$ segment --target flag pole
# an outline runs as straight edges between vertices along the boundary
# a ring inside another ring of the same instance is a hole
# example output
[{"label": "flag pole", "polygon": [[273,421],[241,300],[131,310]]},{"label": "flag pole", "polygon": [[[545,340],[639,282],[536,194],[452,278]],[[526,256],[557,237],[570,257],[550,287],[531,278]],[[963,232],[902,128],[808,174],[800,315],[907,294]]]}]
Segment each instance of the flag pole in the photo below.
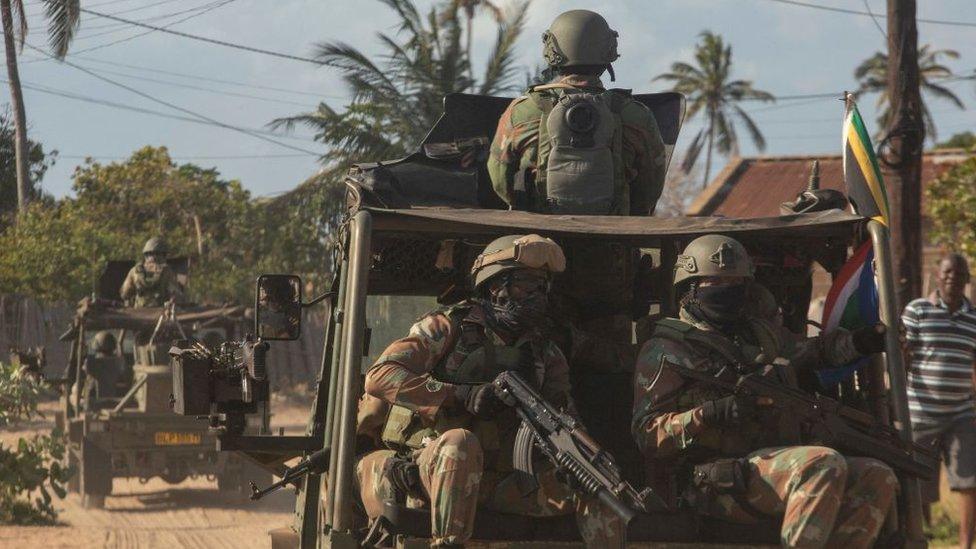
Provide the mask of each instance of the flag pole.
[{"label": "flag pole", "polygon": [[[894,273],[889,224],[890,218],[883,183],[878,173],[876,184],[880,187],[875,198],[875,208],[857,213],[868,216],[867,228],[874,249],[880,319],[887,329],[885,336],[885,354],[890,392],[891,410],[900,438],[908,444],[912,442],[911,420],[907,396],[907,376],[898,330],[900,316],[894,278]],[[914,476],[900,475],[902,510],[904,514],[905,538],[905,547],[927,547],[923,527],[923,512],[919,481]],[[844,169],[845,183],[851,193],[851,183],[848,179],[847,152],[849,133],[853,131],[851,116],[860,114],[854,112],[856,105],[853,94],[844,92],[845,111],[844,136]],[[866,203],[861,203],[861,209],[865,209]],[[861,165],[861,171],[868,167]]]}]

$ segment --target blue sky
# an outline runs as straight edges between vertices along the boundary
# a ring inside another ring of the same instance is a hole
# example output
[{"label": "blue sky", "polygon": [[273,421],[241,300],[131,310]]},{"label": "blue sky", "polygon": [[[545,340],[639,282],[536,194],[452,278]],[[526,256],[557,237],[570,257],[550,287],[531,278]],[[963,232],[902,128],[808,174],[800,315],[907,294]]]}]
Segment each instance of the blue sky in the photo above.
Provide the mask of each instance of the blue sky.
[{"label": "blue sky", "polygon": [[[661,91],[665,84],[650,81],[676,60],[689,60],[699,33],[706,28],[722,35],[733,47],[734,76],[754,81],[756,87],[780,95],[838,92],[854,88],[853,68],[886,43],[870,17],[827,12],[765,0],[533,0],[527,31],[519,45],[519,61],[528,67],[538,64],[541,33],[558,12],[576,7],[600,10],[620,34],[621,59],[616,63],[617,86],[642,91]],[[336,74],[327,68],[211,45],[157,32],[152,33],[86,15],[69,60],[159,99],[234,126],[260,129],[272,119],[312,109],[320,99],[340,107],[347,94]],[[274,195],[291,189],[318,169],[316,158],[239,132],[105,106],[25,89],[30,136],[61,155],[42,183],[45,189],[58,197],[70,193],[72,172],[86,155],[105,162],[123,158],[142,145],[166,145],[178,161],[216,167],[227,177],[238,179],[256,195]],[[237,0],[224,3],[208,0],[82,0],[83,7],[162,25],[195,15],[171,29],[297,55],[310,55],[314,42],[340,39],[371,53],[378,51],[376,31],[392,32],[395,17],[376,0]],[[749,106],[768,141],[767,154],[833,153],[839,150],[842,104],[832,98]],[[22,58],[21,79],[32,87],[181,116],[183,114],[25,49]],[[961,52],[960,60],[946,62],[958,73],[972,74],[976,66],[976,27],[919,24],[920,43]],[[948,84],[968,106],[964,111],[938,100],[930,103],[942,137],[976,128],[976,84],[972,80]],[[976,23],[976,3],[971,0],[919,1],[919,18]],[[45,35],[40,0],[26,0],[32,30],[27,42],[45,47]],[[476,26],[475,47],[484,58],[494,35],[487,17]],[[304,129],[280,141],[311,152],[323,150]],[[806,0],[817,4],[864,11],[863,0]],[[702,124],[695,119],[686,123],[679,146],[686,143]],[[866,98],[861,105],[869,126],[873,126],[873,98]],[[866,0],[872,12],[884,14],[885,0]],[[750,143],[743,144],[742,155],[757,154]],[[431,5],[430,0],[417,0],[421,8]]]}]

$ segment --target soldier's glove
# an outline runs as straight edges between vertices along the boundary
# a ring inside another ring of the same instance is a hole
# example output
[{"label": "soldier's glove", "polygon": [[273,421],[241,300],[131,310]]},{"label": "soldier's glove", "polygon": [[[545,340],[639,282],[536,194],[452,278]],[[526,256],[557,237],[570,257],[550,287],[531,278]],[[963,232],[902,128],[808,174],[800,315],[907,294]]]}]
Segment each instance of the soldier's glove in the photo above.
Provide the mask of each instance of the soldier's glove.
[{"label": "soldier's glove", "polygon": [[885,351],[885,342],[886,326],[883,324],[878,324],[873,326],[863,327],[853,331],[851,335],[854,348],[862,355],[868,355]]},{"label": "soldier's glove", "polygon": [[455,389],[455,397],[458,403],[462,405],[468,412],[477,417],[483,419],[490,419],[507,406],[499,398],[496,393],[493,384],[489,383],[477,385],[458,385]]},{"label": "soldier's glove", "polygon": [[757,406],[755,398],[741,395],[731,395],[716,400],[708,401],[701,405],[703,411],[702,418],[706,425],[715,426],[735,426],[744,420],[755,416]]},{"label": "soldier's glove", "polygon": [[413,460],[404,457],[396,456],[387,460],[384,466],[383,474],[390,482],[396,491],[404,497],[408,496],[421,497],[423,496],[422,486],[419,474],[419,467]]}]

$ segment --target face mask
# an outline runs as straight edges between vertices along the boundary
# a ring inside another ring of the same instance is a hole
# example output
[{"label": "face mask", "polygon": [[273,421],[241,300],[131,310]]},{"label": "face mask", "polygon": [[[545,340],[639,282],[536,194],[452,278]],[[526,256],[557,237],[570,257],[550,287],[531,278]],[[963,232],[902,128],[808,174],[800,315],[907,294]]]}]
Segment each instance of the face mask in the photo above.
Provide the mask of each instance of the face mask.
[{"label": "face mask", "polygon": [[489,303],[493,319],[498,326],[512,333],[517,333],[543,326],[548,310],[548,296],[542,287],[528,293],[523,293],[522,297],[514,298],[510,295],[509,283],[505,283],[491,292],[489,296]]},{"label": "face mask", "polygon": [[735,285],[697,287],[693,290],[693,294],[688,306],[692,313],[706,320],[722,326],[734,323],[742,318],[745,306],[746,292],[747,287],[744,283]]}]

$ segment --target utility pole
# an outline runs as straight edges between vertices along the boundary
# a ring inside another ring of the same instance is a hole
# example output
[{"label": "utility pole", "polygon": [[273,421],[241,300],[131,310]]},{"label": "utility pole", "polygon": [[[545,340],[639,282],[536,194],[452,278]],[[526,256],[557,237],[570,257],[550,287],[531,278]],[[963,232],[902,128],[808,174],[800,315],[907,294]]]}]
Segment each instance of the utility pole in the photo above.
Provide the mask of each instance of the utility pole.
[{"label": "utility pole", "polygon": [[920,296],[922,291],[921,262],[922,255],[921,232],[921,184],[922,150],[925,139],[920,88],[917,47],[916,0],[887,0],[888,77],[887,88],[892,114],[885,134],[879,159],[889,194],[891,213],[891,235],[897,303],[900,311],[910,300]]}]

